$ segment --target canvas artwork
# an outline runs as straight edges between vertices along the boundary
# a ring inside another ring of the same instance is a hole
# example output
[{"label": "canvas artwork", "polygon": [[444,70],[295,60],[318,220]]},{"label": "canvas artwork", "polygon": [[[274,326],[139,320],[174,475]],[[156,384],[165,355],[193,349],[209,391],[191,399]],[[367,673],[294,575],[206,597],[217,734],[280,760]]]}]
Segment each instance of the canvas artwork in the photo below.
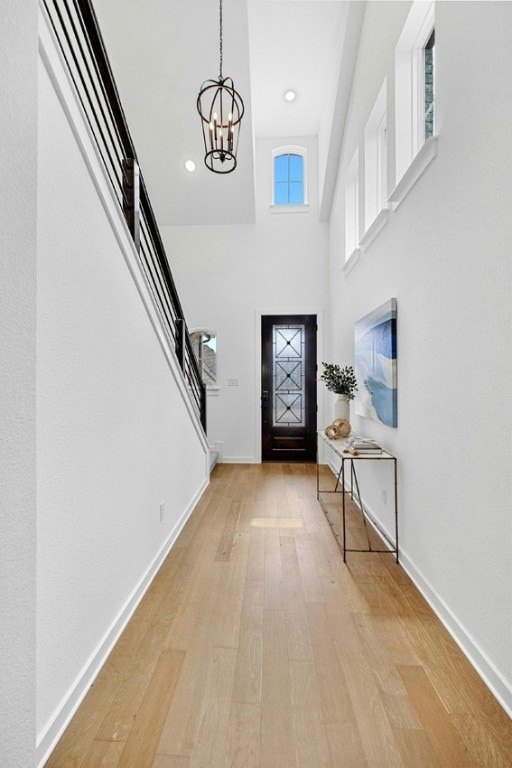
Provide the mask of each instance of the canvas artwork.
[{"label": "canvas artwork", "polygon": [[397,309],[396,299],[391,299],[355,323],[355,372],[358,384],[355,400],[355,413],[392,427],[397,427],[397,354],[396,331]]}]

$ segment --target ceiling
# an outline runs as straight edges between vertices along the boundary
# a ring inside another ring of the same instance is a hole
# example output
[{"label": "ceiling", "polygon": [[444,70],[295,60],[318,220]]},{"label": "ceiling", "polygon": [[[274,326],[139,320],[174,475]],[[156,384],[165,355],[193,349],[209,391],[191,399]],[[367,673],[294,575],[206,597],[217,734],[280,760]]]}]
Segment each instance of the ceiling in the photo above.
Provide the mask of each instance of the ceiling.
[{"label": "ceiling", "polygon": [[[254,222],[254,143],[256,139],[274,137],[282,139],[317,135],[322,121],[332,110],[336,92],[347,3],[343,0],[223,0],[223,74],[231,77],[245,104],[236,171],[220,176],[207,170],[203,163],[203,145],[200,121],[196,108],[196,98],[203,80],[218,78],[219,69],[219,0],[93,0],[98,19],[135,146],[159,225],[233,224]],[[282,96],[289,87],[297,92],[296,100],[288,104]],[[187,158],[196,161],[196,171],[190,174],[183,168]]]}]

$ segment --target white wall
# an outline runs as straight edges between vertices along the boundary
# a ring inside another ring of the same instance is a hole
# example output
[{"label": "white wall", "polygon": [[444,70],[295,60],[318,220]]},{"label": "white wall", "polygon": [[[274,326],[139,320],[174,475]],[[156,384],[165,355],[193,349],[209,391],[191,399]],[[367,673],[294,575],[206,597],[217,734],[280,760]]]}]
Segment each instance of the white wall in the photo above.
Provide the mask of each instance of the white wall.
[{"label": "white wall", "polygon": [[[300,313],[319,314],[319,355],[322,349],[322,326],[326,292],[327,225],[318,222],[318,202],[316,140],[304,137],[287,139],[285,143],[306,146],[308,150],[309,213],[269,213],[272,196],[272,150],[284,142],[277,140],[259,140],[256,145],[256,225],[184,227],[162,227],[162,234],[171,266],[190,327],[204,327],[217,331],[218,395],[208,397],[208,439],[210,443],[221,442],[222,461],[255,462],[261,459],[260,394],[261,386],[260,315],[274,313]],[[239,379],[239,387],[227,386],[228,378]]]},{"label": "white wall", "polygon": [[0,32],[0,179],[0,456],[0,763],[11,768],[25,768],[33,764],[35,744],[35,552],[36,530],[35,389],[36,230],[37,146],[37,6],[28,0],[2,0]]},{"label": "white wall", "polygon": [[[39,83],[39,125],[37,365],[37,713],[38,759],[43,759],[86,690],[208,481],[207,445],[196,418],[192,417],[174,355],[159,332],[154,309],[140,275],[127,230],[97,166],[96,159],[43,25],[41,30],[43,50]],[[162,521],[160,503],[166,504]],[[59,99],[66,103],[66,114]]]},{"label": "white wall", "polygon": [[[392,137],[394,93],[393,51],[410,5],[405,3],[368,3],[331,221],[329,357],[346,364],[353,361],[353,322],[393,296],[398,300],[398,429],[393,429],[353,416],[354,428],[381,441],[399,458],[399,506],[402,561],[500,698],[512,708],[511,685],[512,571],[511,540],[511,357],[510,353],[512,205],[512,154],[508,126],[512,125],[512,61],[509,38],[512,25],[512,3],[442,2],[436,4],[436,94],[438,155],[349,274],[342,273],[344,242],[343,197],[346,166],[357,144],[362,148],[364,126],[385,74],[388,78],[388,128]],[[369,506],[388,526],[390,509],[382,507],[381,491],[387,481],[381,474],[364,477]]]}]

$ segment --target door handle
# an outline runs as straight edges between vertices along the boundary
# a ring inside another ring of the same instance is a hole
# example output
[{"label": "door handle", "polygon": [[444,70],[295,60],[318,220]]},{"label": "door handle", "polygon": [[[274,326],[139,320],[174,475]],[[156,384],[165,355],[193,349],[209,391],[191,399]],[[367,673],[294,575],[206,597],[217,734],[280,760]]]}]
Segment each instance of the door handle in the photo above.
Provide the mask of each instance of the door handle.
[{"label": "door handle", "polygon": [[263,389],[261,396],[261,409],[262,413],[263,423],[267,424],[267,414],[269,403],[269,392]]}]

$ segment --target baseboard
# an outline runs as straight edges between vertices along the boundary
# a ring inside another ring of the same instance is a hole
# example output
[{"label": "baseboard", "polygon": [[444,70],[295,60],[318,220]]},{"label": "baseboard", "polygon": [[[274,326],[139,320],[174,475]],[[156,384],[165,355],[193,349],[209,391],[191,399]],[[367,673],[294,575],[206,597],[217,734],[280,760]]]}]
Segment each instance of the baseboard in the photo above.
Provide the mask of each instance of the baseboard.
[{"label": "baseboard", "polygon": [[209,482],[209,478],[206,478],[181,516],[122,609],[87,662],[58,709],[53,719],[37,739],[35,765],[40,768],[44,765],[91,686],[150,585],[175,542],[187,520],[203,494]]},{"label": "baseboard", "polygon": [[208,454],[209,466],[209,471],[211,472],[219,460],[219,456],[218,451],[210,447],[209,450]]},{"label": "baseboard", "polygon": [[[512,717],[512,687],[470,634],[438,593],[415,565],[413,561],[401,546],[399,553],[400,564],[459,647],[494,696],[510,717]],[[381,526],[378,516],[365,504],[365,510],[368,510],[370,522],[374,519]],[[328,459],[327,464],[336,477],[339,470],[333,462]]]}]

